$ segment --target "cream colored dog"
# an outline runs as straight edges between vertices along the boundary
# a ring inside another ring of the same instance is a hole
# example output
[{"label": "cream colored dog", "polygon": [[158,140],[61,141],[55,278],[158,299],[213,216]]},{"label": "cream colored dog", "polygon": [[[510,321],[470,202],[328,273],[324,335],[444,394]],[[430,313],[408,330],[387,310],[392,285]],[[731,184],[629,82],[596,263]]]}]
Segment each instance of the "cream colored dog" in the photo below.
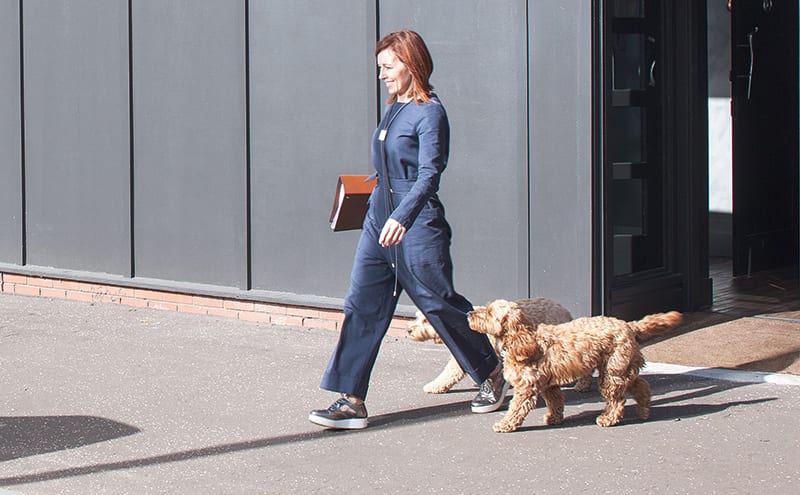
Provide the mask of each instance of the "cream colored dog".
[{"label": "cream colored dog", "polygon": [[470,327],[477,332],[493,335],[497,341],[501,341],[504,354],[504,375],[515,391],[506,416],[492,427],[498,432],[514,432],[535,405],[539,394],[543,395],[548,411],[544,417],[544,424],[555,425],[563,422],[564,398],[560,386],[584,376],[594,369],[598,369],[598,387],[606,403],[605,411],[595,421],[602,427],[617,425],[623,417],[626,391],[636,400],[639,418],[649,418],[651,394],[649,384],[638,375],[645,362],[638,341],[674,328],[681,322],[682,316],[677,311],[649,315],[639,321],[629,322],[610,317],[600,316],[581,318],[557,325],[546,324],[529,319],[522,307],[516,303],[498,299],[485,307],[469,314]]},{"label": "cream colored dog", "polygon": [[[568,310],[554,301],[540,297],[532,299],[523,299],[516,302],[525,314],[529,321],[554,324],[563,323],[571,320],[572,318]],[[427,393],[438,394],[446,393],[456,384],[464,378],[465,373],[452,355],[442,372],[433,380],[425,385],[422,389]],[[415,319],[408,323],[408,333],[410,338],[416,341],[424,341],[431,340],[439,344],[443,343],[436,331],[421,312],[417,311]],[[591,373],[577,381],[574,389],[581,392],[589,391],[591,384]],[[487,335],[498,356],[501,356],[501,345],[493,335]],[[476,306],[476,310],[482,308]]]}]

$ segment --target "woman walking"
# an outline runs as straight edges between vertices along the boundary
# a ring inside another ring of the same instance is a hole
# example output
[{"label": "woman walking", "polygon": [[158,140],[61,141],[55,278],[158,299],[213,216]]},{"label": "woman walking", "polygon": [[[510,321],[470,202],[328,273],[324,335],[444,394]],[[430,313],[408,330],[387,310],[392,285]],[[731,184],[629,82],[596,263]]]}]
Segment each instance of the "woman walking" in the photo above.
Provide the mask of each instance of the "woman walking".
[{"label": "woman walking", "polygon": [[369,207],[357,247],[344,307],[345,316],[338,342],[322,379],[321,388],[342,394],[329,408],[311,411],[310,422],[331,428],[358,429],[368,426],[368,416],[364,401],[379,348],[391,322],[401,291],[405,291],[434,327],[461,366],[481,387],[471,406],[473,412],[482,413],[498,410],[508,390],[499,361],[485,335],[470,331],[465,314],[473,309],[471,303],[454,290],[450,251],[451,231],[437,193],[449,152],[449,124],[446,112],[429,81],[434,64],[424,41],[416,32],[405,30],[388,34],[377,43],[375,51],[381,80],[385,85],[390,97],[383,117],[372,138],[371,153],[379,184],[370,196]]}]

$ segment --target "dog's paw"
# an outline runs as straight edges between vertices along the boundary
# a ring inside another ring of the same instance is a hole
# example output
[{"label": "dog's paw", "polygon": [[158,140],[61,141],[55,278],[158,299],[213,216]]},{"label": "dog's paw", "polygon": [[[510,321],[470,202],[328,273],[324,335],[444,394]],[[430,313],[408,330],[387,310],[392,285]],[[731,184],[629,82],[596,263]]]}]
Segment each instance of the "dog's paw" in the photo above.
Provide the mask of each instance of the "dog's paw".
[{"label": "dog's paw", "polygon": [[575,384],[573,388],[576,392],[580,392],[583,393],[591,391],[592,380],[592,376],[585,376],[578,379]]},{"label": "dog's paw", "polygon": [[553,426],[562,424],[564,420],[563,415],[552,414],[548,412],[549,413],[545,413],[543,421],[545,425]]},{"label": "dog's paw", "polygon": [[430,394],[442,394],[446,393],[450,390],[451,386],[444,385],[436,381],[432,381],[427,384],[423,387],[423,391]]},{"label": "dog's paw", "polygon": [[597,425],[604,427],[609,427],[617,425],[620,422],[621,418],[617,418],[603,414],[599,416],[596,420]]},{"label": "dog's paw", "polygon": [[512,432],[516,430],[518,426],[512,423],[507,421],[501,420],[493,425],[493,430],[496,432],[505,433]]}]

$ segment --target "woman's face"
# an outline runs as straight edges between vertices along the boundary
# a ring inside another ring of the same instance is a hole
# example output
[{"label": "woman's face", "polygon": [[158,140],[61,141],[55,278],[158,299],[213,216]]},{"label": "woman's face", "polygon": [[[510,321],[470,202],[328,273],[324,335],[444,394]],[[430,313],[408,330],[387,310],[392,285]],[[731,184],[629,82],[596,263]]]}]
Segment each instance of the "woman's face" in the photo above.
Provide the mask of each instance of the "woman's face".
[{"label": "woman's face", "polygon": [[397,101],[402,102],[407,102],[410,98],[409,93],[412,86],[412,74],[405,64],[399,60],[391,49],[387,49],[380,52],[377,57],[377,63],[379,70],[379,79],[386,84],[386,87],[389,94],[397,97]]}]

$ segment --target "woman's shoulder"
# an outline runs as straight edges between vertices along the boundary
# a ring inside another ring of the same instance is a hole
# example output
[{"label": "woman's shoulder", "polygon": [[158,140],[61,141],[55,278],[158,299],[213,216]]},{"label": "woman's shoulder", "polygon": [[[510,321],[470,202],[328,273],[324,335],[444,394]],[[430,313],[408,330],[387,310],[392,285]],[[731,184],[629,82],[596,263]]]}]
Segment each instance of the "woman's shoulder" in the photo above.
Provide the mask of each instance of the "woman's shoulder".
[{"label": "woman's shoulder", "polygon": [[443,110],[444,110],[444,106],[441,100],[436,93],[430,93],[429,96],[429,101],[423,104],[436,108]]},{"label": "woman's shoulder", "polygon": [[429,101],[425,102],[418,102],[416,105],[418,112],[425,116],[441,118],[447,119],[445,107],[437,95],[431,93]]}]

